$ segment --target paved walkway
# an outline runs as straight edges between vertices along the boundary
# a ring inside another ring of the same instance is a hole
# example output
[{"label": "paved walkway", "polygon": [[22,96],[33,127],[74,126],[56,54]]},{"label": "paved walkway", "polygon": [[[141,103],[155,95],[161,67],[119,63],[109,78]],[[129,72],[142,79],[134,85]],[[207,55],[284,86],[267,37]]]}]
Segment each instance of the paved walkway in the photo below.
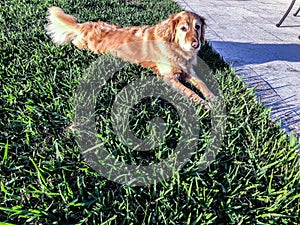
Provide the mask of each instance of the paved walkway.
[{"label": "paved walkway", "polygon": [[294,8],[279,29],[275,26],[290,4],[291,0],[175,0],[186,10],[193,11],[205,17],[208,25],[206,35],[206,39],[211,43],[213,47],[228,63],[232,63],[238,74],[243,76],[244,81],[248,83],[250,87],[257,85],[257,94],[266,107],[272,107],[271,117],[275,121],[282,120],[282,127],[289,132],[292,131],[300,136],[300,41],[298,37],[300,34],[300,15],[294,17],[293,15],[300,5],[300,1],[296,1]]}]

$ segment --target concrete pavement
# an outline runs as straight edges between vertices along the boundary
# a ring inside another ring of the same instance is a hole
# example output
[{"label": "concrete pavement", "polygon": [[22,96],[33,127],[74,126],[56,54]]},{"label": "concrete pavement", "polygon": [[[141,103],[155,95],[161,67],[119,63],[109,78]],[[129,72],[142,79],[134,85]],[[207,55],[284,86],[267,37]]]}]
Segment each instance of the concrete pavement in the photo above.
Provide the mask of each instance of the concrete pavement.
[{"label": "concrete pavement", "polygon": [[297,1],[292,11],[283,23],[281,27],[276,27],[276,23],[278,23],[290,4],[291,0],[175,0],[183,9],[194,12],[205,17],[208,25],[206,35],[206,39],[211,43],[213,48],[229,63],[235,68],[237,72],[250,87],[257,86],[256,92],[261,101],[268,107],[272,107],[271,116],[274,121],[282,120],[282,128],[288,132],[292,132],[300,136],[300,41],[298,37],[300,34],[300,15],[294,17],[293,15],[300,5],[300,1]]}]

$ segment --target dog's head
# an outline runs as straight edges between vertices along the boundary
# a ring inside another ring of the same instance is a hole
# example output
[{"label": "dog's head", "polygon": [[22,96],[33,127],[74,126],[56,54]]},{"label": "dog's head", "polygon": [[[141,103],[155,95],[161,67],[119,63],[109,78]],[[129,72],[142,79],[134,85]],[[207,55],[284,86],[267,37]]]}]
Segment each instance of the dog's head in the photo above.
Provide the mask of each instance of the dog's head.
[{"label": "dog's head", "polygon": [[163,31],[165,35],[167,41],[178,44],[183,50],[188,51],[198,51],[205,42],[205,37],[204,39],[205,31],[205,19],[202,17],[192,12],[182,11],[182,12],[171,15],[166,22],[168,28]]}]

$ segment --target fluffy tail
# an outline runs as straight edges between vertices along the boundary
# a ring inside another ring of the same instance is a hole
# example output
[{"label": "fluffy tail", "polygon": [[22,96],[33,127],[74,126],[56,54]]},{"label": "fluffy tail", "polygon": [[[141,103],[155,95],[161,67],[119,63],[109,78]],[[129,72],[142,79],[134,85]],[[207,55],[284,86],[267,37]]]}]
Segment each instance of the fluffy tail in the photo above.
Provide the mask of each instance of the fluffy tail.
[{"label": "fluffy tail", "polygon": [[70,15],[64,13],[64,12],[61,8],[53,6],[48,9],[48,14],[49,12],[48,18],[47,16],[49,22],[46,28],[47,32],[47,34],[51,36],[53,42],[59,45],[74,42],[76,39],[80,34],[80,25],[77,20],[77,19]]}]

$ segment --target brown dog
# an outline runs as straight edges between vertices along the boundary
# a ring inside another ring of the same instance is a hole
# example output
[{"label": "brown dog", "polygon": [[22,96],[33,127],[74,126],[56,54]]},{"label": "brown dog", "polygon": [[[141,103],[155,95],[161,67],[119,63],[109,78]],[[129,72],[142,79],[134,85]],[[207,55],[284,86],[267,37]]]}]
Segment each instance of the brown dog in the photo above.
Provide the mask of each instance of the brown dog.
[{"label": "brown dog", "polygon": [[201,97],[181,83],[178,79],[183,79],[197,88],[203,95],[207,99],[212,100],[214,96],[204,83],[198,78],[193,69],[197,59],[197,53],[204,42],[205,24],[204,18],[194,13],[185,11],[172,15],[166,20],[153,26],[137,26],[121,28],[101,21],[95,22],[78,23],[77,19],[70,15],[66,14],[59,7],[52,7],[48,9],[49,14],[48,19],[47,32],[56,44],[72,43],[80,49],[88,49],[96,53],[110,53],[127,61],[137,63],[147,68],[151,68],[155,73],[162,77],[165,81],[184,95],[193,100],[197,104],[206,102]]}]

